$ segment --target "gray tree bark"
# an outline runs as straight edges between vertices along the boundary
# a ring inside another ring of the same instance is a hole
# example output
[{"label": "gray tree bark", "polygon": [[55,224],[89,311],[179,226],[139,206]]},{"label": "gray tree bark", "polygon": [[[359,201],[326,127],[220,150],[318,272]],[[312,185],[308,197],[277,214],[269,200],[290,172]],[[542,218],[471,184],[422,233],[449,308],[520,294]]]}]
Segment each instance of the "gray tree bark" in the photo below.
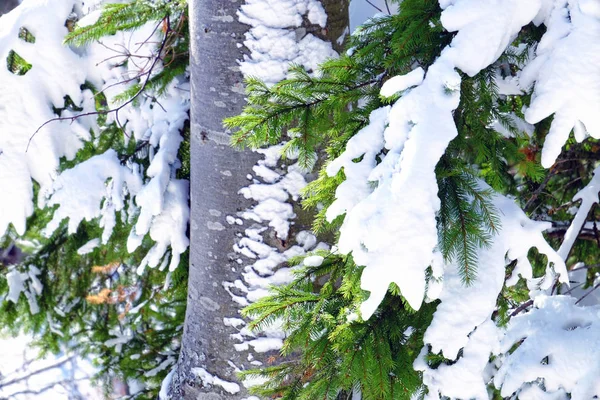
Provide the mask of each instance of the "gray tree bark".
[{"label": "gray tree bark", "polygon": [[[232,249],[236,234],[243,229],[225,223],[225,217],[250,206],[236,192],[248,183],[246,176],[259,157],[253,153],[236,151],[229,147],[229,135],[223,130],[222,119],[240,113],[244,104],[244,84],[237,62],[244,55],[237,44],[243,42],[243,35],[247,28],[238,22],[236,12],[240,5],[238,1],[192,0],[190,4],[190,61],[192,90],[191,121],[191,221],[190,271],[188,285],[188,304],[178,368],[174,378],[172,399],[219,399],[229,395],[215,387],[210,391],[203,389],[191,371],[195,367],[201,367],[227,381],[239,381],[229,361],[242,369],[247,362],[243,353],[235,351],[229,335],[234,332],[223,324],[223,317],[237,317],[238,309],[222,286],[222,281],[233,281],[239,278]],[[242,398],[246,395],[241,384],[242,392],[226,398]]]},{"label": "gray tree bark", "polygon": [[[190,0],[191,55],[190,64],[192,89],[191,120],[191,224],[190,269],[188,285],[188,303],[180,356],[171,387],[171,399],[241,399],[249,396],[237,378],[236,369],[251,369],[248,354],[234,350],[235,341],[229,336],[238,331],[223,324],[223,317],[239,317],[239,307],[222,286],[222,282],[233,282],[241,277],[241,267],[234,261],[239,257],[233,251],[236,235],[243,232],[244,227],[227,224],[224,217],[249,208],[251,204],[238,194],[238,190],[248,184],[246,176],[257,162],[258,156],[250,151],[236,151],[229,146],[229,133],[224,131],[222,119],[240,113],[245,102],[243,79],[237,64],[243,56],[244,49],[239,47],[247,27],[238,22],[236,12],[241,4],[239,0]],[[326,37],[340,50],[336,41],[343,33],[348,23],[348,0],[328,0],[323,2],[332,23],[330,29],[314,32],[317,36]],[[238,383],[241,390],[235,394],[228,393],[216,384],[205,388],[192,371],[199,367],[224,380]]]}]

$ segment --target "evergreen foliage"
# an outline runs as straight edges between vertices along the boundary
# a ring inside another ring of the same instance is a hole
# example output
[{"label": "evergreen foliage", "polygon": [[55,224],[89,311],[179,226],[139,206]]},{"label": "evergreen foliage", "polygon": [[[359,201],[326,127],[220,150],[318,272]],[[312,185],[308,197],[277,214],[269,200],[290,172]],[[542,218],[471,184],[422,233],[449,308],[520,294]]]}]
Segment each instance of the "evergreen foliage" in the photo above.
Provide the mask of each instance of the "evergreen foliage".
[{"label": "evergreen foliage", "polygon": [[391,293],[384,301],[384,306],[367,322],[354,322],[356,315],[351,313],[364,298],[359,285],[360,267],[356,266],[351,257],[341,257],[323,252],[324,260],[320,266],[314,267],[305,266],[297,268],[295,281],[286,286],[273,288],[273,294],[247,307],[244,315],[254,318],[250,327],[259,331],[277,320],[284,321],[283,329],[289,334],[281,351],[283,359],[275,365],[256,370],[242,372],[242,376],[259,376],[268,379],[268,383],[262,387],[254,389],[254,393],[263,397],[289,399],[337,399],[350,398],[353,392],[360,390],[363,399],[409,399],[420,386],[420,377],[411,367],[422,346],[422,336],[431,319],[435,304],[430,304],[417,313],[410,309],[397,294]]},{"label": "evergreen foliage", "polygon": [[180,14],[185,11],[186,1],[180,1],[163,0],[157,1],[137,0],[129,3],[110,3],[105,5],[99,18],[94,24],[88,26],[76,28],[66,36],[65,41],[80,46],[85,45],[121,31],[130,31],[140,27],[150,21],[160,21],[174,14]]},{"label": "evergreen foliage", "polygon": [[11,50],[7,58],[7,67],[9,71],[17,75],[25,75],[33,66],[17,53],[13,50]]},{"label": "evergreen foliage", "polygon": [[[342,151],[347,140],[367,124],[369,113],[387,103],[379,95],[379,90],[384,81],[390,77],[409,72],[413,62],[430,63],[444,46],[448,44],[452,36],[444,31],[438,23],[432,26],[428,23],[439,18],[440,11],[437,1],[416,1],[408,0],[403,7],[408,13],[381,17],[370,21],[361,28],[362,33],[351,37],[348,45],[349,53],[327,61],[320,67],[320,76],[312,76],[300,66],[291,66],[288,78],[270,87],[257,79],[251,78],[247,80],[248,106],[241,115],[225,120],[226,127],[238,128],[232,139],[233,146],[249,146],[255,148],[267,144],[279,143],[285,134],[289,136],[286,146],[286,153],[298,153],[300,164],[309,170],[315,163],[317,145],[327,144],[327,153],[333,158]],[[361,107],[353,107],[360,101]]]},{"label": "evergreen foliage", "polygon": [[[155,399],[163,379],[177,359],[184,319],[187,294],[187,252],[182,255],[181,266],[171,273],[161,268],[151,268],[138,275],[135,270],[154,243],[147,233],[141,245],[131,254],[126,246],[134,221],[128,216],[117,212],[115,228],[109,240],[86,254],[79,254],[78,249],[103,235],[99,220],[83,221],[75,234],[68,234],[67,220],[48,239],[43,231],[52,218],[53,209],[37,209],[27,222],[27,232],[20,238],[13,230],[3,239],[5,247],[15,240],[25,252],[25,260],[9,270],[28,273],[33,265],[41,272],[37,277],[43,288],[37,295],[31,282],[26,286],[39,310],[31,306],[31,299],[21,295],[16,305],[9,301],[0,301],[0,324],[2,331],[13,334],[30,333],[36,338],[35,345],[44,353],[58,353],[67,350],[91,357],[99,370],[96,378],[110,397],[115,378],[125,382],[133,380],[143,383],[144,389],[130,397],[138,399]],[[148,73],[147,82],[143,76],[138,77],[141,83],[133,85],[121,95],[122,102],[131,101],[143,90],[158,101],[174,78],[184,75],[188,64],[189,39],[186,1],[154,1],[139,0],[123,4],[107,4],[96,23],[83,27],[73,26],[65,40],[70,45],[83,46],[123,30],[132,30],[155,20],[164,42],[158,44],[160,67]],[[150,164],[144,151],[148,142],[136,142],[124,136],[122,127],[106,118],[109,111],[105,95],[87,82],[82,88],[92,90],[96,99],[97,122],[100,128],[84,145],[73,160],[61,160],[61,172],[113,148],[117,152],[123,164],[134,163],[143,171]],[[182,134],[186,141],[179,152],[184,166],[178,171],[178,178],[189,179],[189,124]],[[9,70],[16,74],[25,74],[32,66],[13,51],[7,61]],[[58,117],[67,109],[72,115],[83,111],[66,96],[64,109],[53,109]],[[36,39],[23,27],[19,36],[32,44]],[[9,289],[7,279],[0,279],[0,293],[5,294]],[[126,345],[118,343],[124,337],[128,338]],[[8,267],[2,267],[3,275],[9,271]]]},{"label": "evergreen foliage", "polygon": [[[491,202],[493,191],[514,197],[532,219],[551,221],[555,229],[547,235],[556,249],[573,217],[569,210],[576,205],[569,200],[588,183],[599,160],[597,141],[590,139],[578,144],[571,138],[558,162],[548,171],[540,165],[540,148],[549,129],[551,118],[536,124],[533,132],[524,132],[516,122],[531,101],[531,93],[504,95],[499,92],[495,77],[514,76],[527,62],[528,49],[537,44],[545,29],[529,24],[523,28],[514,42],[494,64],[472,77],[461,73],[460,103],[453,115],[459,134],[449,145],[436,170],[441,205],[438,215],[438,248],[446,260],[457,264],[464,285],[477,285],[478,250],[489,246],[502,226],[502,217]],[[427,69],[454,37],[440,23],[441,10],[437,0],[398,0],[399,14],[372,18],[349,39],[347,51],[338,58],[327,61],[314,73],[292,65],[286,80],[270,86],[253,77],[247,80],[248,105],[240,115],[227,119],[224,125],[237,130],[232,139],[233,146],[257,148],[286,141],[284,155],[298,154],[299,164],[308,170],[318,165],[320,175],[304,189],[304,206],[316,210],[313,228],[314,232],[338,231],[344,216],[327,223],[325,212],[335,199],[336,188],[346,179],[343,170],[335,176],[327,176],[326,164],[340,155],[349,139],[368,124],[371,112],[397,99],[402,93],[390,99],[379,97],[380,88],[391,77],[408,73],[417,66]],[[412,362],[423,345],[423,332],[430,322],[437,303],[426,304],[416,313],[406,305],[397,287],[391,284],[387,296],[374,316],[365,322],[356,313],[360,304],[368,296],[360,288],[361,267],[356,265],[351,256],[320,254],[326,258],[320,267],[298,267],[296,280],[288,285],[273,288],[272,295],[246,307],[245,314],[255,319],[252,327],[259,331],[279,319],[289,335],[284,344],[281,363],[242,374],[266,377],[268,382],[254,391],[261,396],[289,399],[347,399],[362,395],[363,399],[399,399],[422,393],[421,375],[413,371]],[[595,277],[600,270],[600,229],[596,225],[600,212],[596,205],[586,220],[594,222],[592,227],[583,227],[566,265],[581,261],[589,268],[585,287],[592,288]],[[504,286],[492,318],[501,327],[528,305],[530,287],[521,278],[515,286]],[[535,277],[544,276],[547,258],[533,250],[529,254]],[[430,368],[456,362],[430,352],[427,357]],[[315,162],[324,152],[325,166]],[[507,265],[507,278],[517,263]],[[413,329],[412,335],[406,335],[408,326]],[[557,283],[552,292],[561,290]]]},{"label": "evergreen foliage", "polygon": [[164,67],[147,76],[147,81],[133,85],[124,91],[116,100],[124,102],[134,97],[143,89],[152,90],[159,97],[164,94],[167,86],[176,77],[184,74],[188,65],[189,50],[189,43],[187,11],[187,0],[181,0],[176,1],[166,0],[156,1],[139,0],[128,3],[106,4],[103,9],[101,16],[94,24],[82,27],[76,26],[65,38],[65,43],[80,46],[99,41],[104,37],[120,32],[135,30],[144,25],[149,21],[156,21],[161,22],[156,29],[162,31],[164,35],[163,42],[160,46],[162,62]]},{"label": "evergreen foliage", "polygon": [[[324,147],[330,160],[342,153],[347,140],[368,124],[368,116],[374,110],[387,104],[390,100],[381,98],[379,92],[384,82],[391,77],[410,72],[415,64],[427,67],[451,40],[452,35],[444,31],[439,22],[441,12],[437,1],[405,1],[399,14],[375,18],[360,28],[360,32],[350,38],[347,53],[322,65],[318,76],[312,76],[299,66],[291,67],[288,78],[270,87],[256,79],[251,78],[247,80],[248,106],[241,115],[226,119],[225,124],[231,128],[239,128],[232,139],[234,145],[255,147],[278,143],[287,134],[286,152],[299,155],[299,163],[308,170],[315,165],[317,147]],[[444,200],[439,218],[440,246],[445,257],[459,260],[463,268],[465,282],[470,282],[475,275],[476,251],[479,246],[488,244],[492,233],[496,231],[499,221],[485,191],[480,190],[467,162],[462,166],[442,164],[438,166],[438,178]],[[497,96],[491,67],[487,72],[464,81],[465,95],[456,116],[463,119],[461,134],[453,143],[446,159],[456,162],[469,157],[486,168],[484,177],[494,182],[506,175],[506,165],[500,161],[506,154],[516,150],[515,146],[500,145],[501,136],[487,127],[489,121],[500,114],[495,101]],[[336,186],[343,181],[343,177],[329,177],[324,173],[306,188],[306,206],[329,205],[333,202]],[[326,227],[323,207],[315,219],[315,229],[318,233]],[[472,195],[476,201],[471,204]]]}]

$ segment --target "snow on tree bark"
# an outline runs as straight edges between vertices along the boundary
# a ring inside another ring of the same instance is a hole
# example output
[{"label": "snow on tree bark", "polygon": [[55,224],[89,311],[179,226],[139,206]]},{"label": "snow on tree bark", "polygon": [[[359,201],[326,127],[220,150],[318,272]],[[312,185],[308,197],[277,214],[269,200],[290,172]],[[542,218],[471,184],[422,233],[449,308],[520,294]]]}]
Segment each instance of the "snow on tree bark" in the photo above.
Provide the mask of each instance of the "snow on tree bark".
[{"label": "snow on tree bark", "polygon": [[[173,379],[173,398],[221,398],[221,392],[217,388],[200,395],[194,384],[197,378],[191,369],[199,367],[216,374],[223,380],[236,381],[235,370],[228,361],[243,369],[245,361],[243,354],[235,350],[228,336],[234,332],[223,324],[223,317],[237,316],[237,309],[221,285],[224,280],[235,280],[237,275],[235,262],[230,256],[238,228],[229,227],[224,216],[234,214],[247,204],[241,204],[236,191],[246,183],[245,176],[258,157],[250,152],[238,152],[230,148],[228,134],[223,130],[221,122],[225,117],[239,112],[244,103],[244,82],[236,62],[244,52],[236,45],[241,42],[246,28],[237,21],[236,12],[239,5],[236,1],[226,3],[208,0],[195,0],[190,2],[191,56],[190,60],[192,100],[191,113],[191,228],[190,274],[188,284],[188,305],[178,369]],[[243,398],[244,392],[240,386],[237,393],[232,394],[232,398]]]},{"label": "snow on tree bark", "polygon": [[[243,398],[247,396],[246,388],[237,379],[236,372],[254,367],[247,342],[239,344],[232,336],[238,333],[237,325],[226,321],[238,321],[240,305],[232,301],[232,294],[226,284],[243,280],[239,254],[232,251],[247,227],[232,222],[235,216],[251,207],[251,200],[244,200],[237,192],[248,184],[247,175],[260,158],[259,154],[248,151],[236,151],[229,146],[229,133],[222,126],[223,119],[239,113],[245,103],[243,77],[237,62],[249,52],[241,45],[248,28],[237,20],[239,3],[198,0],[190,2],[192,99],[191,118],[191,231],[190,274],[188,285],[188,305],[181,352],[177,370],[173,377],[170,396],[174,398],[196,399]],[[323,8],[329,12],[330,30],[320,26],[317,20],[310,20],[310,11],[296,30],[296,41],[309,35],[330,40],[337,49],[341,48],[348,21],[347,1],[329,1],[323,1]],[[276,352],[277,345],[259,355],[265,359]],[[312,0],[319,16],[319,2]]]}]

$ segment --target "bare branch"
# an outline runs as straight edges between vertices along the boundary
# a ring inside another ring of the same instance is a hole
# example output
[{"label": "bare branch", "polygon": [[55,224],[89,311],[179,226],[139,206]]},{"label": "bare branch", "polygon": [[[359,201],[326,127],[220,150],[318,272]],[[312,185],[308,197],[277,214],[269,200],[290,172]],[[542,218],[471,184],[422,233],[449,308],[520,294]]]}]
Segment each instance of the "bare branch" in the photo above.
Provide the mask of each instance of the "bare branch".
[{"label": "bare branch", "polygon": [[378,7],[373,3],[369,0],[365,0],[366,2],[374,8],[378,10],[379,12],[383,12],[383,10],[382,9]]},{"label": "bare branch", "polygon": [[51,119],[43,123],[30,137],[26,149],[27,153],[32,141],[38,132],[47,125],[53,122],[60,121],[71,121],[71,123],[80,118],[95,115],[106,115],[111,113],[115,113],[115,119],[120,128],[124,130],[119,120],[118,115],[119,111],[135,101],[146,88],[150,80],[151,74],[161,58],[160,56],[163,52],[170,38],[169,31],[169,15],[159,23],[159,27],[165,20],[167,24],[167,31],[157,53],[155,58],[146,74],[147,76],[139,90],[127,101],[121,105],[113,109],[96,111],[84,113],[68,117],[59,117]]},{"label": "bare branch", "polygon": [[532,305],[533,305],[533,300],[531,299],[517,307],[510,315],[510,317],[513,317]]},{"label": "bare branch", "polygon": [[580,298],[577,300],[575,304],[577,304],[579,303],[593,292],[600,287],[600,283],[598,283],[590,290]]},{"label": "bare branch", "polygon": [[14,399],[18,396],[23,395],[38,395],[43,393],[59,385],[63,386],[68,384],[71,385],[75,382],[86,381],[84,380],[89,380],[89,377],[83,377],[85,378],[80,378],[67,380],[63,380],[52,383],[38,390],[27,389],[22,391],[11,393],[9,397],[4,398],[0,398],[0,400],[5,400]]},{"label": "bare branch", "polygon": [[390,15],[392,14],[389,6],[388,0],[385,0],[385,5],[389,16]]},{"label": "bare branch", "polygon": [[585,265],[574,268],[569,271],[576,271],[584,269],[588,269],[600,267],[600,264],[593,264],[589,265]]},{"label": "bare branch", "polygon": [[57,368],[71,361],[75,356],[71,356],[60,361],[56,363],[40,369],[35,371],[33,371],[26,375],[16,378],[10,380],[5,382],[0,382],[0,388],[3,388],[21,382],[41,373]]}]

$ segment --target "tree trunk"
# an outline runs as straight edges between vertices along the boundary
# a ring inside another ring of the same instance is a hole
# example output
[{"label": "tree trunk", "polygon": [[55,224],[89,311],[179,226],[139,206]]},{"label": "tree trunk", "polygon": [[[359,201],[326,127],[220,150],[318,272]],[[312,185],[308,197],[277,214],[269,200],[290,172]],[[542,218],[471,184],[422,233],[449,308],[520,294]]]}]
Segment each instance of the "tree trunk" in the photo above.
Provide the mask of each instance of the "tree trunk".
[{"label": "tree trunk", "polygon": [[[234,245],[246,227],[227,223],[226,218],[252,206],[237,191],[249,183],[246,177],[259,158],[257,154],[250,151],[236,151],[229,146],[229,133],[224,131],[222,119],[240,113],[245,102],[243,79],[238,66],[238,60],[242,59],[245,49],[241,47],[247,27],[238,22],[236,13],[241,3],[234,0],[190,0],[191,55],[190,64],[192,89],[191,122],[191,227],[190,266],[187,310],[179,361],[172,382],[170,395],[172,399],[242,399],[249,395],[236,376],[236,369],[253,369],[246,351],[236,351],[233,344],[238,343],[230,335],[238,332],[232,327],[224,326],[223,317],[239,317],[240,306],[232,301],[230,294],[224,288],[222,282],[233,282],[241,278],[242,267],[235,262],[240,256],[232,251]],[[347,0],[329,0],[324,2],[331,21],[338,21],[330,31],[324,30],[315,34],[333,39],[332,43],[342,35],[347,24]],[[218,379],[239,384],[239,391],[234,394],[235,384],[228,392],[219,384],[206,385],[207,380],[198,379],[195,369],[200,368]]]},{"label": "tree trunk", "polygon": [[[222,281],[233,281],[239,277],[238,267],[231,255],[236,233],[243,229],[225,223],[225,217],[250,206],[236,192],[248,183],[246,176],[258,159],[257,155],[249,151],[235,151],[229,145],[229,135],[223,130],[222,119],[240,113],[244,104],[243,78],[237,65],[243,54],[237,44],[243,42],[243,35],[246,29],[237,19],[238,2],[211,0],[191,0],[190,5],[190,61],[192,92],[191,117],[191,222],[190,270],[188,285],[188,303],[178,369],[173,384],[172,399],[223,399],[226,394],[215,385],[211,391],[203,390],[191,368],[200,367],[224,380],[233,382],[238,380],[230,362],[243,369],[245,361],[243,352],[237,352],[229,335],[234,332],[223,324],[223,317],[238,317],[238,309],[222,286]],[[241,384],[241,392],[228,398],[244,398],[245,394]]]},{"label": "tree trunk", "polygon": [[319,36],[323,39],[331,42],[334,49],[340,54],[343,50],[345,41],[344,39],[349,33],[349,10],[350,0],[320,0],[328,16],[327,23],[327,29]]}]

